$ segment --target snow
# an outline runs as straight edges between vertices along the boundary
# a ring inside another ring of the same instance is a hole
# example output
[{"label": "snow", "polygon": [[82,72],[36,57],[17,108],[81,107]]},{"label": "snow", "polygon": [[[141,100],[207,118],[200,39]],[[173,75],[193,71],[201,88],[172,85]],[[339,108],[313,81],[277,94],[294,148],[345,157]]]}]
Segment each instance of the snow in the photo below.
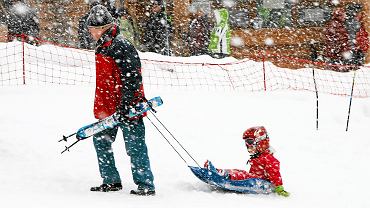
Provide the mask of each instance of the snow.
[{"label": "snow", "polygon": [[231,38],[231,45],[235,47],[243,47],[245,44],[242,38],[234,36],[234,37]]},{"label": "snow", "polygon": [[265,41],[265,45],[271,46],[274,45],[274,40],[271,38],[266,38]]},{"label": "snow", "polygon": [[13,9],[15,13],[16,14],[20,16],[23,16],[28,14],[30,10],[30,8],[28,6],[21,2],[17,3],[16,3],[11,7],[12,11]]},{"label": "snow", "polygon": [[[198,90],[194,91],[178,90],[146,86],[146,94],[148,98],[160,95],[164,101],[163,106],[159,107],[156,115],[200,164],[209,159],[219,168],[234,168],[247,169],[246,163],[249,157],[241,137],[244,130],[250,126],[265,125],[271,138],[271,144],[276,151],[275,156],[281,161],[281,171],[285,189],[292,194],[288,199],[275,195],[253,195],[229,193],[214,190],[194,176],[186,165],[177,155],[146,118],[146,137],[157,193],[155,197],[139,197],[130,195],[129,191],[136,188],[131,176],[129,159],[125,152],[123,139],[120,132],[113,146],[118,167],[123,181],[123,191],[111,193],[96,193],[88,191],[90,187],[101,184],[95,152],[91,139],[85,140],[72,147],[70,152],[59,154],[68,143],[58,143],[63,134],[68,135],[84,125],[94,122],[93,112],[94,85],[76,86],[26,86],[1,87],[0,116],[1,120],[0,135],[0,185],[1,207],[80,207],[149,207],[153,208],[172,207],[253,207],[280,208],[293,207],[308,208],[317,207],[321,208],[370,207],[368,193],[370,168],[367,161],[370,155],[370,142],[367,132],[370,121],[370,98],[357,98],[353,99],[348,133],[345,131],[349,101],[349,97],[319,94],[319,130],[316,130],[316,93],[306,91],[244,92]],[[187,156],[188,165],[196,165]],[[167,133],[167,138],[178,148],[175,143]],[[153,115],[148,116],[155,122]]]}]

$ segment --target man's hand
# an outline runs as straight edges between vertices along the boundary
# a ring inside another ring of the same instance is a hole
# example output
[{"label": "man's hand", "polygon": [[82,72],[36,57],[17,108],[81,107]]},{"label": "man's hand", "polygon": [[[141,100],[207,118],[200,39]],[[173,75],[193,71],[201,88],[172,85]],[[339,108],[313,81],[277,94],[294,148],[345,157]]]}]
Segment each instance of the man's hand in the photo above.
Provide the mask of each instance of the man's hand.
[{"label": "man's hand", "polygon": [[118,119],[117,117],[118,121],[123,122],[127,122],[129,119],[129,110],[125,108],[124,110],[119,110],[116,112],[118,117]]}]

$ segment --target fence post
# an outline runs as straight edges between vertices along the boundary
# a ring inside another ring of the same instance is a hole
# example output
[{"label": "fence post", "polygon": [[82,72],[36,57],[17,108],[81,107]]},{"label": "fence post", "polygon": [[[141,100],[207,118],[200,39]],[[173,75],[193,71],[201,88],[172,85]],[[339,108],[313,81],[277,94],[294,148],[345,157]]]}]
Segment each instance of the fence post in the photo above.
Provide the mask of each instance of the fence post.
[{"label": "fence post", "polygon": [[265,53],[263,52],[261,52],[262,56],[263,68],[263,73],[264,87],[264,91],[268,90],[267,89],[266,84],[266,77],[265,62]]},{"label": "fence post", "polygon": [[23,72],[23,85],[27,84],[26,83],[25,70],[25,44],[24,46],[25,42],[25,35],[23,34],[21,35],[22,47],[22,56]]},{"label": "fence post", "polygon": [[312,63],[312,65],[313,79],[315,88],[316,96],[316,130],[318,130],[319,114],[319,102],[318,91],[315,77],[315,73],[314,68]]}]

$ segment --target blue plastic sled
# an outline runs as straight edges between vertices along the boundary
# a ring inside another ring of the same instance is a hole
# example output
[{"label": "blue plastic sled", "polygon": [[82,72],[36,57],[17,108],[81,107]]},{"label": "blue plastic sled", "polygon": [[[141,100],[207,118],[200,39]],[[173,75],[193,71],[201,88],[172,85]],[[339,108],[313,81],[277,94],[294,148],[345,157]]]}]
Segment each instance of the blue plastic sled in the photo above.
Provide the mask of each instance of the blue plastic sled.
[{"label": "blue plastic sled", "polygon": [[214,171],[209,170],[204,168],[189,166],[194,175],[204,182],[222,190],[236,192],[240,193],[257,194],[268,194],[272,193],[273,189],[273,185],[268,181],[256,178],[235,181],[224,178]]}]

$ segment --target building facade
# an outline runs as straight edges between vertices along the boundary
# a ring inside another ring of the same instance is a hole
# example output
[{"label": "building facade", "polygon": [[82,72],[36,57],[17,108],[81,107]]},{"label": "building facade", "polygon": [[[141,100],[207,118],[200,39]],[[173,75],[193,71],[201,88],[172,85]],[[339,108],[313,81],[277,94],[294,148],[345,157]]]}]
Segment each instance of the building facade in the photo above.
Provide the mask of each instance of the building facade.
[{"label": "building facade", "polygon": [[[214,8],[224,7],[228,9],[230,16],[230,23],[233,40],[231,44],[231,53],[235,58],[272,59],[278,65],[293,68],[303,67],[300,65],[292,66],[290,61],[279,57],[285,56],[309,60],[312,54],[312,45],[314,44],[319,53],[323,46],[324,37],[323,32],[326,22],[330,20],[333,9],[340,7],[344,7],[348,4],[353,3],[362,4],[365,17],[365,26],[370,34],[370,2],[366,0],[249,0],[224,0],[160,0],[166,10],[167,17],[171,24],[171,37],[169,46],[174,55],[188,56],[188,46],[186,41],[191,14],[190,7],[195,5],[199,7],[204,7],[205,12],[209,12],[210,22],[213,18],[211,13]],[[72,47],[76,46],[78,19],[88,11],[87,0],[30,0],[26,2],[37,10],[40,22],[40,39],[65,44]],[[119,1],[113,1],[117,8],[125,6],[138,26],[138,33],[142,38],[144,30],[143,26],[148,18],[150,0],[133,0]],[[0,25],[0,41],[4,41],[6,34],[6,29],[5,25]],[[0,6],[1,11],[6,10],[5,0]],[[370,53],[368,52],[366,62],[370,63]]]}]

